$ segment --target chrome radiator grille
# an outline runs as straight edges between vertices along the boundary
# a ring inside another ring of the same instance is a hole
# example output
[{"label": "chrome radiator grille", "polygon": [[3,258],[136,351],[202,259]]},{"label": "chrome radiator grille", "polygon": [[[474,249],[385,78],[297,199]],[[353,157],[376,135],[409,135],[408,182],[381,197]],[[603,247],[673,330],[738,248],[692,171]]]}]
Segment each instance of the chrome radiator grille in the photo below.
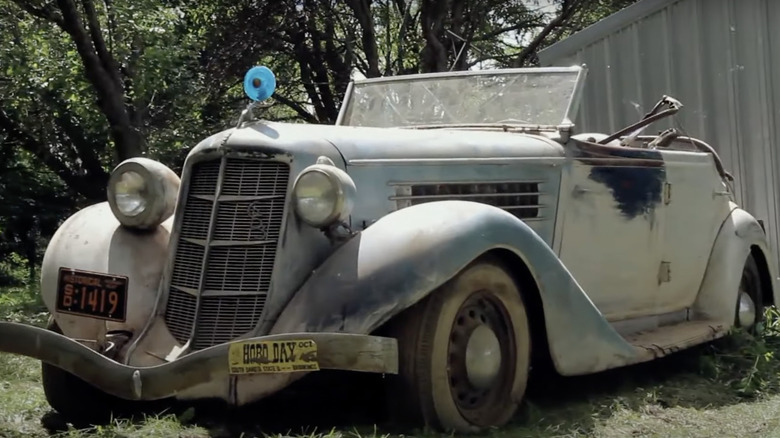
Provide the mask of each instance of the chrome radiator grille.
[{"label": "chrome radiator grille", "polygon": [[[189,181],[189,192],[183,208],[181,224],[171,277],[165,320],[170,331],[179,342],[186,343],[192,336],[192,348],[198,350],[228,341],[252,330],[262,314],[269,290],[282,223],[289,178],[289,165],[281,162],[232,158],[227,158],[194,164]],[[221,182],[221,191],[216,193]],[[204,258],[209,260],[204,266]]]}]

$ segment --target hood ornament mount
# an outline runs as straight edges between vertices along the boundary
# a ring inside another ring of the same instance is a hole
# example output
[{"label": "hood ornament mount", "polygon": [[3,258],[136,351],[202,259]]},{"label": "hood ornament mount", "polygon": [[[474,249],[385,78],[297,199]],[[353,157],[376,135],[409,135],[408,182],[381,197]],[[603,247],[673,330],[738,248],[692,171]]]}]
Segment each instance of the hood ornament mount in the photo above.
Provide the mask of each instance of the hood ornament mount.
[{"label": "hood ornament mount", "polygon": [[236,126],[237,130],[246,121],[254,119],[253,108],[268,108],[273,104],[269,102],[263,102],[271,97],[275,91],[276,83],[275,76],[271,70],[264,66],[257,66],[250,69],[245,75],[243,83],[243,87],[245,94],[252,100],[241,113]]}]

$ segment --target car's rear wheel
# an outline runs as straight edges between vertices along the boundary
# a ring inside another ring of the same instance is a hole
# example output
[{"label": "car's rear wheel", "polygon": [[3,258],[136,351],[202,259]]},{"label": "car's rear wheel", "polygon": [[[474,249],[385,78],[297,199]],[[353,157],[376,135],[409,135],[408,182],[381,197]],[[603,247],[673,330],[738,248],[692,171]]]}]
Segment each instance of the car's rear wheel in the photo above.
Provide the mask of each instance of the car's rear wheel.
[{"label": "car's rear wheel", "polygon": [[755,333],[758,325],[763,321],[764,311],[762,292],[762,287],[760,273],[754,257],[751,253],[747,258],[744,266],[738,291],[737,304],[735,314],[735,325],[746,330],[751,333]]},{"label": "car's rear wheel", "polygon": [[[42,362],[42,383],[45,396],[50,406],[62,416],[65,421],[70,422],[79,427],[105,423],[111,419],[112,414],[123,415],[130,412],[131,402],[113,396],[102,391],[81,379],[55,366]],[[50,318],[47,329],[62,334],[61,330],[52,317]]]},{"label": "car's rear wheel", "polygon": [[401,314],[389,324],[390,335],[397,338],[399,345],[399,374],[388,379],[388,407],[394,424],[425,425],[436,429],[470,432],[506,424],[514,415],[526,389],[530,361],[531,341],[526,310],[518,288],[513,279],[498,260],[486,257],[475,262],[426,298]]}]

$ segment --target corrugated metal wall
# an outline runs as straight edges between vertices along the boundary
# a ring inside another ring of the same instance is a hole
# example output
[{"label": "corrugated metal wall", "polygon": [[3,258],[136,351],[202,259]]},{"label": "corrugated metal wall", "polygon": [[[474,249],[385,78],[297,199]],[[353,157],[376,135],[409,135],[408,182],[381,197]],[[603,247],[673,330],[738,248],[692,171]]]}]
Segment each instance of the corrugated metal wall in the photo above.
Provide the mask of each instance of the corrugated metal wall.
[{"label": "corrugated metal wall", "polygon": [[[589,70],[581,108],[577,119],[578,131],[612,131],[636,121],[664,94],[670,94],[685,105],[677,119],[688,134],[702,138],[717,150],[727,169],[736,177],[735,188],[740,204],[765,223],[773,251],[778,258],[780,227],[778,220],[780,171],[778,155],[780,141],[780,32],[775,31],[780,20],[780,0],[679,0],[617,27],[613,21],[609,27],[615,29],[593,41],[593,33],[578,47],[576,34],[561,46],[571,47],[567,54],[553,48],[540,56],[543,65],[560,65],[587,64]],[[651,131],[659,131],[673,125],[671,120],[651,125]]]}]

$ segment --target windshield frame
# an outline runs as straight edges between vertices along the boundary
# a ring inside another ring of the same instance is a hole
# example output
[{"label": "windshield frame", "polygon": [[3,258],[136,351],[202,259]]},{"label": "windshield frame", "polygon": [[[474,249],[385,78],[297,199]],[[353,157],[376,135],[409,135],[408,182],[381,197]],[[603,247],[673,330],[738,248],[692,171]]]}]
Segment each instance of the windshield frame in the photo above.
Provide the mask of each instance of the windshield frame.
[{"label": "windshield frame", "polygon": [[[463,76],[512,75],[556,73],[577,73],[574,88],[560,123],[556,125],[535,125],[518,124],[509,126],[526,127],[532,127],[536,129],[569,130],[575,126],[574,121],[580,106],[588,66],[584,64],[580,66],[560,67],[531,67],[500,69],[472,70],[445,72],[426,73],[361,79],[349,81],[335,125],[340,126],[358,126],[343,123],[353,101],[354,87],[358,85],[382,83],[419,81],[440,78],[449,78]],[[507,123],[484,123],[486,127],[507,125]],[[415,129],[414,125],[408,126],[395,126],[390,128],[400,128]],[[437,125],[425,125],[425,128],[431,129]],[[441,124],[442,128],[449,127],[445,124]]]}]

